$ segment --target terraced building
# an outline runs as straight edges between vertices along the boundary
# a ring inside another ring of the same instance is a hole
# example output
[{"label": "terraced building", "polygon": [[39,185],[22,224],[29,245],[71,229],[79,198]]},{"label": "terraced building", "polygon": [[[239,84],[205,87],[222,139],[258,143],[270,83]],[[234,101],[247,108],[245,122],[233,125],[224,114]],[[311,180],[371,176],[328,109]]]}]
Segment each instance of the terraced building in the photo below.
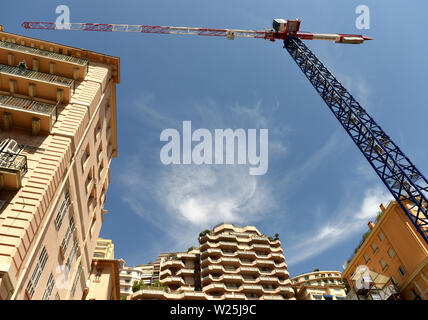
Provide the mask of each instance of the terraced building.
[{"label": "terraced building", "polygon": [[109,169],[112,158],[117,155],[116,112],[116,85],[119,81],[119,58],[51,42],[5,32],[0,25],[0,299],[81,299],[84,294],[98,237],[105,213],[104,204],[110,179]]},{"label": "terraced building", "polygon": [[231,224],[222,224],[200,234],[199,240],[200,248],[190,248],[188,252],[182,252],[172,253],[161,259],[159,278],[162,287],[147,287],[134,293],[127,299],[168,299],[235,300],[282,300],[295,299],[280,240],[270,238],[260,233],[254,226],[238,227]]}]

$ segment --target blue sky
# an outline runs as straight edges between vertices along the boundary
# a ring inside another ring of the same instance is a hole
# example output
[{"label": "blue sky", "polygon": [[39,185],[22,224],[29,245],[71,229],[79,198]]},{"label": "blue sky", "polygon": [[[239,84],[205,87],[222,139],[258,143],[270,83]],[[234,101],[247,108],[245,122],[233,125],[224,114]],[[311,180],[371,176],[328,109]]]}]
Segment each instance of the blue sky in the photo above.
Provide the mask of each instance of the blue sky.
[{"label": "blue sky", "polygon": [[[114,240],[116,257],[125,259],[129,266],[154,261],[160,252],[186,249],[196,244],[199,232],[223,221],[244,225],[251,224],[268,236],[279,232],[290,273],[294,275],[318,268],[339,270],[358,244],[370,218],[375,216],[380,202],[388,202],[392,197],[280,43],[256,39],[238,39],[231,41],[221,38],[92,32],[23,30],[19,25],[24,21],[56,21],[55,9],[60,3],[70,6],[72,22],[92,22],[250,29],[269,29],[273,18],[301,18],[301,30],[325,33],[362,33],[376,39],[361,45],[340,45],[328,42],[306,43],[368,111],[425,175],[428,171],[428,155],[426,125],[428,114],[426,95],[428,67],[426,60],[428,45],[422,34],[428,27],[426,1],[413,1],[409,4],[390,0],[344,1],[337,0],[287,1],[219,0],[214,2],[190,0],[102,1],[9,1],[1,5],[0,22],[7,31],[118,56],[121,60],[121,82],[117,88],[118,130],[118,158],[112,161],[110,186],[105,207],[108,211],[100,235]],[[159,140],[161,130],[168,128],[181,129],[183,120],[191,120],[193,128],[269,129],[269,170],[265,176],[250,176],[246,165],[165,166],[160,162],[159,153],[164,143]],[[355,7],[365,3],[370,9],[370,30],[357,30]]]}]

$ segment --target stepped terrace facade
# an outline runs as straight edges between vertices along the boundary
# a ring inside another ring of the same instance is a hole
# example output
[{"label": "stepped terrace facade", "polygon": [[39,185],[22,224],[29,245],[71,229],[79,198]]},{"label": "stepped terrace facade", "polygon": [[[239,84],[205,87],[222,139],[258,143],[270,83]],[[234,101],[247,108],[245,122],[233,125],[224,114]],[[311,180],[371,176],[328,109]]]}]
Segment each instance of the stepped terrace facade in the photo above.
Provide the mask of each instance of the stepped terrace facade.
[{"label": "stepped terrace facade", "polygon": [[166,299],[237,300],[282,300],[295,299],[284,256],[279,239],[272,239],[260,233],[254,226],[238,227],[231,224],[222,224],[217,226],[212,230],[207,230],[201,233],[199,239],[199,248],[190,248],[188,252],[172,253],[161,259],[159,277],[157,286],[146,287],[134,293],[128,299]]}]

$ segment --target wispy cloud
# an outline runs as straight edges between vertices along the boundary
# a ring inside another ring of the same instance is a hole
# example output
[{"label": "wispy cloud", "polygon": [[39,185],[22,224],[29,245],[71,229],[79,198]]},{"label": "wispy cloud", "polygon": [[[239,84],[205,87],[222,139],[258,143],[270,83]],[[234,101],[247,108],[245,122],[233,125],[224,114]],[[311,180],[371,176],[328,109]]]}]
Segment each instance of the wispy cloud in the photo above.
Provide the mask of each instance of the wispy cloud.
[{"label": "wispy cloud", "polygon": [[[249,165],[186,165],[164,166],[157,159],[161,145],[159,141],[159,149],[143,147],[128,158],[128,163],[120,176],[120,182],[123,187],[121,199],[127,207],[159,231],[167,230],[162,241],[175,244],[167,250],[182,250],[195,243],[199,232],[221,222],[228,222],[245,225],[264,220],[277,204],[272,191],[272,185],[266,177],[248,175]],[[145,125],[149,124],[155,130],[149,130],[150,140],[159,139],[160,131],[170,127],[180,130],[181,121],[191,119],[193,130],[200,127],[209,128],[235,128],[256,129],[273,127],[274,115],[279,106],[264,107],[261,99],[249,107],[236,103],[231,106],[218,106],[215,101],[196,102],[188,106],[185,114],[191,115],[186,119],[180,119],[169,109],[163,110],[157,107],[157,101],[153,95],[146,93],[136,103],[136,109]],[[270,153],[285,155],[287,149],[283,143],[284,131],[277,131],[273,138],[269,137]],[[231,112],[224,112],[225,108]]]},{"label": "wispy cloud", "polygon": [[343,241],[359,233],[367,227],[367,222],[376,215],[379,210],[380,203],[387,203],[391,200],[391,196],[387,191],[379,187],[375,187],[367,190],[363,199],[359,202],[352,203],[334,213],[333,218],[314,230],[301,237],[304,241],[291,245],[289,249],[289,257],[288,264],[293,265],[320,254],[326,250]]}]

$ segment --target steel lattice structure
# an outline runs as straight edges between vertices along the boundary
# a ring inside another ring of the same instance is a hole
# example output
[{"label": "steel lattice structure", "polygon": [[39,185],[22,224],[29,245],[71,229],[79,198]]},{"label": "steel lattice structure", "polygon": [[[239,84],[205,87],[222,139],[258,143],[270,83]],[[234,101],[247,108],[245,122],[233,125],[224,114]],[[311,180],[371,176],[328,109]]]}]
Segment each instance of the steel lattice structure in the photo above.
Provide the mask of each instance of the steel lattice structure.
[{"label": "steel lattice structure", "polygon": [[364,109],[302,41],[295,37],[288,37],[283,46],[289,53],[330,109],[383,182],[425,240],[428,244],[428,222],[427,209],[428,181],[410,161],[399,148]]}]

